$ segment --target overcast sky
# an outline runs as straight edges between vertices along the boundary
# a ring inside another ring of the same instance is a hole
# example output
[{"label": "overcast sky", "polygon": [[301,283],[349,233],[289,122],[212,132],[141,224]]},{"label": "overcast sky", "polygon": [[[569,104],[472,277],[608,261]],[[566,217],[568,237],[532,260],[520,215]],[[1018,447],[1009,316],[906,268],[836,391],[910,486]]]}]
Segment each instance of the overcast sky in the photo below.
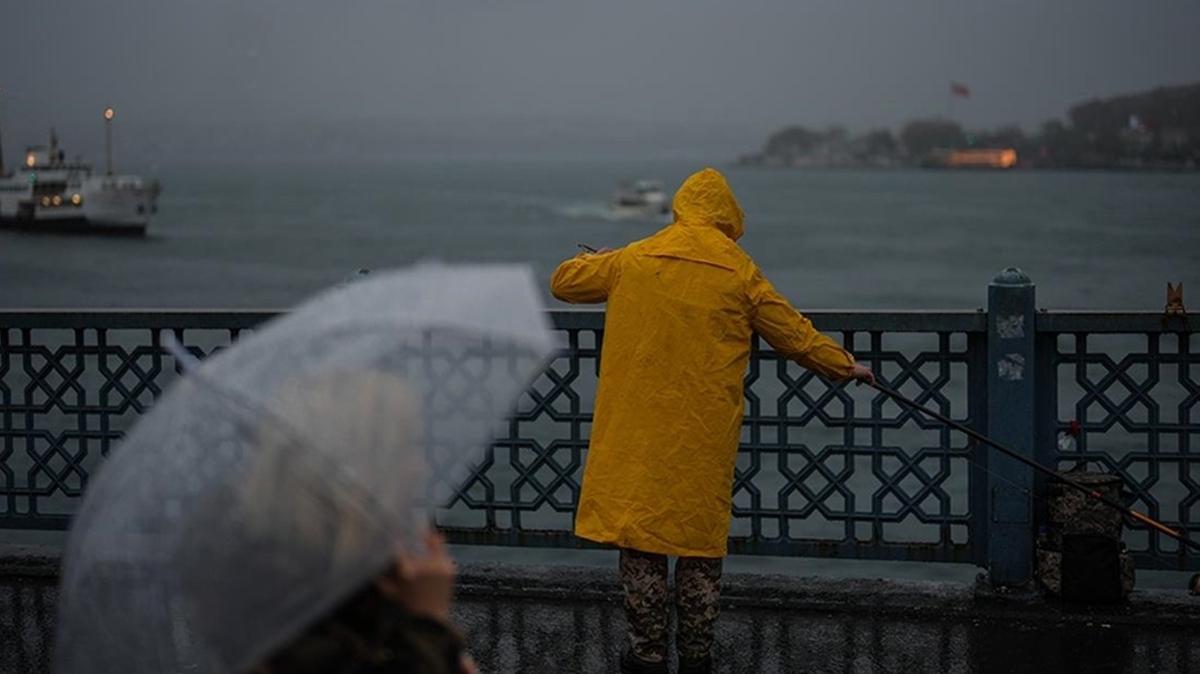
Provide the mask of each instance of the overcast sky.
[{"label": "overcast sky", "polygon": [[947,114],[949,81],[969,85],[972,98],[954,103],[952,115],[971,127],[1018,123],[1030,128],[1083,99],[1200,80],[1200,3],[1195,0],[834,0],[817,2],[800,0],[493,0],[6,0],[0,21],[0,88],[4,93],[8,149],[41,139],[50,123],[86,146],[99,137],[99,109],[115,104],[126,132],[220,136],[225,129],[362,120],[403,125],[419,134],[537,135],[542,128],[566,137],[583,129],[596,135],[652,132],[681,143],[704,139],[752,150],[771,129],[790,123],[896,128],[909,117]]}]

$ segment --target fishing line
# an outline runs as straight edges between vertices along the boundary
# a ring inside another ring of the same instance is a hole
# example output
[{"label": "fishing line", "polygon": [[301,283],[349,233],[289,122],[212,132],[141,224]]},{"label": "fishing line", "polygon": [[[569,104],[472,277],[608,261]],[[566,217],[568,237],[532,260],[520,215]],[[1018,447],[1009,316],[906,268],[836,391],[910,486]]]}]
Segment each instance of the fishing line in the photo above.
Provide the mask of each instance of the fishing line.
[{"label": "fishing line", "polygon": [[[1056,481],[1066,485],[1107,506],[1116,510],[1149,527],[1182,543],[1193,550],[1200,550],[1200,544],[1187,536],[1150,517],[1105,496],[1098,491],[1026,457],[980,433],[941,414],[905,397],[898,392],[881,383],[871,382],[870,386],[910,408],[966,434],[973,439],[990,446],[1028,466]],[[1003,477],[990,471],[986,467],[978,466],[990,475],[1003,479]]]}]

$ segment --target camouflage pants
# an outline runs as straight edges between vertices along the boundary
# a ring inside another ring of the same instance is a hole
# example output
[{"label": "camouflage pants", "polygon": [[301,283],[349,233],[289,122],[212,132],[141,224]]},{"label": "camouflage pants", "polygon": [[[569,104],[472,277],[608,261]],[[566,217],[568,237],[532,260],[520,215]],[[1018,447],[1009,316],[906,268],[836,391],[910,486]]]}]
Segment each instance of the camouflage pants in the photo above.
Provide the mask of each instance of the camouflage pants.
[{"label": "camouflage pants", "polygon": [[[620,549],[620,576],[624,591],[624,603],[628,634],[633,655],[646,662],[661,662],[666,661],[669,623],[668,586],[668,558],[664,555],[643,552],[630,549]],[[719,558],[679,557],[675,565],[675,591],[674,596],[678,625],[676,645],[680,658],[688,660],[701,660],[710,654],[714,636],[714,625],[719,613],[720,580],[723,560]]]}]

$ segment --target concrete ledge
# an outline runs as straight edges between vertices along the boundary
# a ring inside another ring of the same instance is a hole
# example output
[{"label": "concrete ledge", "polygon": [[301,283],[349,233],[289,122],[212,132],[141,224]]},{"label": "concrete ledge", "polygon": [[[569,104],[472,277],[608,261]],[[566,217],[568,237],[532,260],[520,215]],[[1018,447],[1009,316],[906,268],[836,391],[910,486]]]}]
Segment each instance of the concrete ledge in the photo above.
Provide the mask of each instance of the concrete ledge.
[{"label": "concrete ledge", "polygon": [[26,545],[0,544],[0,578],[57,578],[59,572],[61,557],[61,551],[58,547]]},{"label": "concrete ledge", "polygon": [[[938,620],[988,620],[1043,625],[1081,624],[1200,627],[1200,599],[1181,591],[1137,590],[1122,604],[1092,605],[1066,603],[1031,592],[998,591],[990,587],[982,573],[974,586],[948,582],[851,578],[801,577],[761,574],[727,573],[723,580],[722,604],[731,609],[762,609]],[[542,601],[620,603],[621,594],[616,570],[586,566],[468,563],[460,565],[459,594],[465,598],[482,599],[488,598]],[[0,578],[54,581],[59,573],[60,551],[53,547],[0,545]]]},{"label": "concrete ledge", "polygon": [[[723,580],[722,603],[730,608],[758,608],[828,613],[847,613],[945,620],[966,619],[1002,620],[1041,624],[1106,624],[1191,626],[1200,627],[1200,599],[1181,592],[1151,590],[1134,592],[1127,603],[1087,605],[1062,602],[1033,592],[1018,593],[992,590],[981,574],[975,586],[944,582],[851,578],[808,577],[750,574],[726,574]],[[460,567],[460,592],[465,596],[487,596],[569,601],[590,600],[619,602],[620,588],[615,569],[607,571],[591,567],[470,564]]]}]

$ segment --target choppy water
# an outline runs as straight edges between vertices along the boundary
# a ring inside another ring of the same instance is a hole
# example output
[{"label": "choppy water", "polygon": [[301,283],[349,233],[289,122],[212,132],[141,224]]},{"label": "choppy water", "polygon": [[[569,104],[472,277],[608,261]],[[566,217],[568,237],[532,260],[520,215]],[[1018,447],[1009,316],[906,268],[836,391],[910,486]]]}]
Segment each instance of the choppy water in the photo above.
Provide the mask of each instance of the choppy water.
[{"label": "choppy water", "polygon": [[[679,162],[551,161],[492,160],[316,165],[165,168],[157,173],[164,185],[159,214],[146,240],[27,235],[0,231],[0,307],[286,307],[324,286],[342,281],[357,269],[404,265],[420,259],[527,261],[546,279],[559,259],[577,253],[576,243],[613,247],[654,232],[662,223],[614,216],[607,208],[608,195],[619,181],[639,177],[659,178],[674,186],[700,164]],[[1161,310],[1168,279],[1200,289],[1200,175],[1093,173],[965,173],[906,171],[771,171],[731,168],[726,171],[748,214],[747,235],[741,242],[780,289],[801,307],[879,309],[970,309],[984,305],[987,282],[1005,266],[1021,266],[1038,282],[1039,305],[1056,308]],[[756,569],[895,575],[900,567],[829,560],[758,560],[743,562]],[[460,551],[473,558],[609,560],[609,553],[475,549]],[[924,577],[962,577],[966,569],[947,571],[943,565],[913,564],[906,574]]]},{"label": "choppy water", "polygon": [[[145,241],[0,233],[0,306],[284,307],[362,267],[383,268],[425,259],[529,261],[545,278],[559,260],[577,252],[576,243],[615,246],[652,233],[660,223],[611,217],[605,203],[617,182],[633,177],[658,177],[673,186],[700,164],[683,162],[551,161],[417,161],[367,164],[163,168],[157,173],[164,185],[160,213]],[[986,283],[1004,266],[1020,265],[1038,282],[1039,304],[1055,308],[1160,309],[1167,279],[1200,289],[1200,175],[1105,173],[963,173],[916,171],[773,171],[731,168],[726,171],[747,212],[749,229],[742,243],[781,290],[800,306],[814,308],[974,308],[984,304]]]}]

